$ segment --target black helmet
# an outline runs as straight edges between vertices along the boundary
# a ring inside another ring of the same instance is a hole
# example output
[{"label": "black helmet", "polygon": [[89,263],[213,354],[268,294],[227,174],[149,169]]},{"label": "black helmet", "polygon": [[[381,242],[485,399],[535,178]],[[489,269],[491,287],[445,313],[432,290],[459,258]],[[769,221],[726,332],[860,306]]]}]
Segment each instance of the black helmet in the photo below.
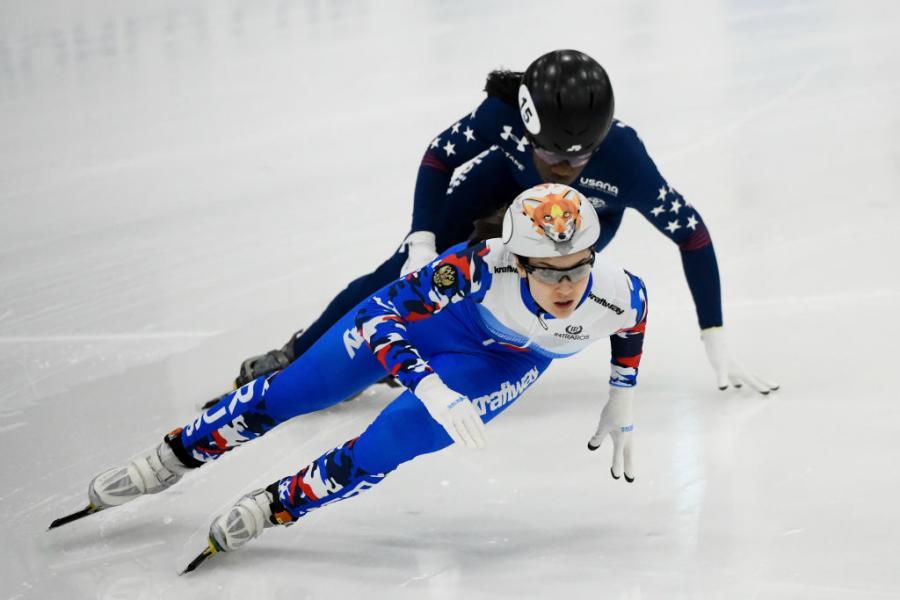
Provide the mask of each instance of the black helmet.
[{"label": "black helmet", "polygon": [[557,154],[567,156],[578,156],[595,150],[605,137],[611,125],[614,111],[614,99],[611,84],[605,70],[593,59],[584,53],[574,50],[556,50],[537,58],[525,71],[518,94],[518,104],[528,137],[534,145]]}]

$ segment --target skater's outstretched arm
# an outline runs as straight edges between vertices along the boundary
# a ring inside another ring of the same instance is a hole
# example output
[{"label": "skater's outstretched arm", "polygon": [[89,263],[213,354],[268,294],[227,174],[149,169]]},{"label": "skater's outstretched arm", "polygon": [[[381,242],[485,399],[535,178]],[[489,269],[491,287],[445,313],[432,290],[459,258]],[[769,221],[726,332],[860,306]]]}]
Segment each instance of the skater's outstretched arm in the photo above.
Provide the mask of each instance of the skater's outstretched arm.
[{"label": "skater's outstretched arm", "polygon": [[631,306],[634,316],[634,321],[629,326],[622,329],[610,336],[611,350],[611,368],[610,385],[617,387],[634,387],[637,382],[637,374],[642,353],[643,341],[648,312],[648,306],[646,288],[642,280],[626,271],[631,298]]},{"label": "skater's outstretched arm", "polygon": [[624,134],[623,151],[632,171],[631,182],[626,188],[624,197],[626,205],[639,211],[654,227],[678,246],[685,276],[693,299],[705,349],[716,376],[719,389],[725,389],[731,385],[739,388],[744,382],[763,395],[778,389],[778,385],[748,372],[735,359],[729,349],[723,327],[723,316],[719,267],[710,233],[699,211],[665,180],[634,130],[622,123],[618,123]]},{"label": "skater's outstretched arm", "polygon": [[633,413],[633,401],[647,320],[648,306],[646,289],[642,280],[625,270],[630,296],[630,324],[610,336],[611,348],[611,369],[609,397],[603,409],[596,431],[588,443],[589,450],[597,450],[608,434],[613,440],[613,454],[610,472],[613,479],[619,479],[623,474],[627,482],[634,482],[633,455],[632,451],[634,422]]}]

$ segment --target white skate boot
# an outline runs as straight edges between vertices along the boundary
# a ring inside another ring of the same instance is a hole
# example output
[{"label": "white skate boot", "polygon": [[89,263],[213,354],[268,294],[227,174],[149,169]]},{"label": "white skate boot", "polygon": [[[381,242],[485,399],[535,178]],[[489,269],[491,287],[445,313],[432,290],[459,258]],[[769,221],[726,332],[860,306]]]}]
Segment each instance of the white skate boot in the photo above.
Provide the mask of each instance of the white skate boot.
[{"label": "white skate boot", "polygon": [[216,517],[211,524],[208,540],[208,545],[186,568],[181,574],[193,571],[208,558],[222,551],[226,552],[236,550],[261,534],[265,529],[279,525],[289,525],[293,522],[288,512],[281,512],[273,517],[273,508],[274,498],[272,493],[265,489],[258,489],[240,498],[230,509]]},{"label": "white skate boot", "polygon": [[108,470],[96,476],[91,482],[88,490],[89,504],[81,510],[57,519],[51,523],[49,529],[53,529],[108,508],[124,504],[142,495],[160,492],[177,482],[188,469],[177,457],[167,442],[163,441],[157,446],[147,451],[126,465]]},{"label": "white skate boot", "polygon": [[216,517],[210,528],[210,538],[215,541],[221,550],[232,551],[242,546],[251,540],[259,536],[265,528],[273,527],[271,506],[273,499],[272,494],[263,488],[252,492],[242,497],[226,512]]},{"label": "white skate boot", "polygon": [[98,510],[124,504],[142,495],[158,493],[179,481],[188,468],[181,463],[167,443],[163,441],[157,446],[147,451],[126,465],[108,470],[96,476],[90,483],[88,493],[90,502]]}]

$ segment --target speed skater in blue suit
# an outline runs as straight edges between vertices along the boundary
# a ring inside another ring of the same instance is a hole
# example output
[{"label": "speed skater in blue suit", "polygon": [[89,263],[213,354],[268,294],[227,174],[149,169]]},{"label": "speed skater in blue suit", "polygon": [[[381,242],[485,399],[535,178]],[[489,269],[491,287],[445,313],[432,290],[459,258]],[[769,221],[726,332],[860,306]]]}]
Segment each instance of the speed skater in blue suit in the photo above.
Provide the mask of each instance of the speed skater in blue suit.
[{"label": "speed skater in blue suit", "polygon": [[212,520],[208,547],[191,568],[215,552],[236,550],[270,527],[295,523],[309,511],[360,494],[381,482],[401,464],[457,443],[471,449],[483,448],[487,440],[485,425],[513,405],[556,359],[574,355],[602,337],[610,341],[611,357],[607,400],[588,448],[596,449],[608,435],[613,439],[612,477],[633,482],[633,403],[648,311],[646,288],[640,278],[596,255],[593,248],[602,228],[587,199],[578,191],[562,184],[542,184],[519,194],[506,211],[499,237],[454,246],[433,262],[381,288],[347,313],[307,352],[283,370],[256,378],[226,396],[192,421],[171,431],[162,442],[128,463],[101,473],[90,482],[88,512],[101,511],[168,488],[188,473],[261,436],[287,420],[329,407],[389,374],[406,388],[359,436],[325,452],[300,469],[240,498],[232,507]]}]

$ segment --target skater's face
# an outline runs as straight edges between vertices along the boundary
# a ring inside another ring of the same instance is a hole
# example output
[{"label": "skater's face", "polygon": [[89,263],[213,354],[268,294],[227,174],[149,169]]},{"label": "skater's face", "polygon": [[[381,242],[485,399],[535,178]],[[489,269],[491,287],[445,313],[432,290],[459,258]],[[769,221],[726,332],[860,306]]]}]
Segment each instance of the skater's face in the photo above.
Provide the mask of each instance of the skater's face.
[{"label": "skater's face", "polygon": [[570,184],[578,177],[588,162],[574,161],[574,164],[567,160],[547,161],[541,158],[536,151],[532,153],[533,161],[540,176],[545,183],[555,183]]},{"label": "skater's face", "polygon": [[[589,248],[574,254],[563,257],[537,258],[520,259],[517,266],[520,277],[527,277],[529,288],[533,298],[541,308],[557,318],[565,318],[572,314],[585,291],[589,281],[590,265],[593,261],[593,252]],[[564,275],[558,282],[550,283],[544,278],[532,273],[528,273],[521,260],[526,260],[530,267],[555,269],[553,270],[577,269],[573,272],[574,278]],[[588,268],[576,269],[580,266],[587,266]]]}]

